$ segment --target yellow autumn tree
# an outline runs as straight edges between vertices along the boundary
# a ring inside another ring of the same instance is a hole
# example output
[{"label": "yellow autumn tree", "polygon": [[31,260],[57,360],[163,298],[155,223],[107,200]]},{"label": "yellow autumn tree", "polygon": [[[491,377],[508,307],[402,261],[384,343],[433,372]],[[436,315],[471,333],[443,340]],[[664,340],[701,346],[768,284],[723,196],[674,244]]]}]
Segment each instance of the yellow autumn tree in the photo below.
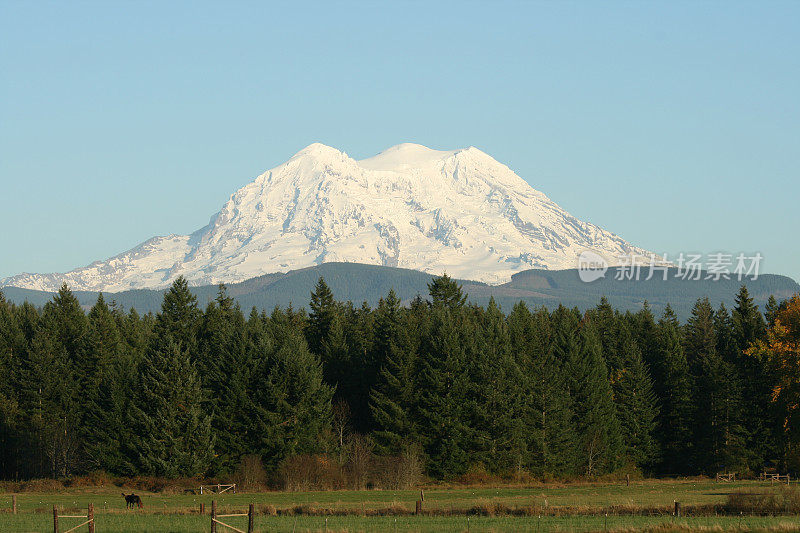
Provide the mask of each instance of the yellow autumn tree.
[{"label": "yellow autumn tree", "polygon": [[795,294],[792,298],[782,304],[778,311],[773,325],[768,330],[766,340],[759,340],[751,346],[747,353],[764,361],[770,369],[773,378],[772,387],[772,400],[780,412],[789,455],[796,455],[796,451],[800,449],[800,295]]}]

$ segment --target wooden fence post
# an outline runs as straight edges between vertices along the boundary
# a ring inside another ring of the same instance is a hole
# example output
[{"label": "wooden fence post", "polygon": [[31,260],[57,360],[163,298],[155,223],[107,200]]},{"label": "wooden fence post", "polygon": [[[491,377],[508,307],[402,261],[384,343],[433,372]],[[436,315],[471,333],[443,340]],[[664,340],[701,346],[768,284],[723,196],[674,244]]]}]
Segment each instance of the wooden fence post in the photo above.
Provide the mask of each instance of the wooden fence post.
[{"label": "wooden fence post", "polygon": [[253,533],[254,531],[254,504],[250,502],[248,512],[248,530],[247,528],[248,533]]},{"label": "wooden fence post", "polygon": [[630,474],[626,474],[626,486],[630,486]]},{"label": "wooden fence post", "polygon": [[13,495],[12,496],[12,512],[13,514],[17,514],[17,495],[15,494]]},{"label": "wooden fence post", "polygon": [[680,517],[681,515],[681,506],[680,502],[675,501],[675,503],[674,512],[676,517]]},{"label": "wooden fence post", "polygon": [[216,500],[212,500],[211,511],[211,533],[216,533],[217,530],[216,525],[216,514],[217,516],[216,507]]},{"label": "wooden fence post", "polygon": [[58,516],[58,510],[56,505],[54,503],[53,508],[53,528],[54,533],[58,533],[59,531]]},{"label": "wooden fence post", "polygon": [[199,510],[200,515],[204,515],[205,513],[205,507],[204,503],[200,503]]},{"label": "wooden fence post", "polygon": [[89,503],[87,512],[88,528],[88,533],[95,533],[94,512],[94,508],[93,503]]},{"label": "wooden fence post", "polygon": [[418,515],[422,512],[422,501],[417,499],[415,509],[415,514]]}]

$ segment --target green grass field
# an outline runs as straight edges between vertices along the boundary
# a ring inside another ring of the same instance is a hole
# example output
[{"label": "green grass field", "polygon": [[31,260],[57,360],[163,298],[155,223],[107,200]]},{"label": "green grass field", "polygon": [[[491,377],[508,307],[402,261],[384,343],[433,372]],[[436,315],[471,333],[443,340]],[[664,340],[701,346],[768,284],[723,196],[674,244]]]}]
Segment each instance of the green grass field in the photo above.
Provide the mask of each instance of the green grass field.
[{"label": "green grass field", "polygon": [[[58,505],[61,514],[80,514],[91,501],[95,507],[97,533],[132,531],[210,531],[210,517],[199,515],[199,503],[205,503],[208,512],[212,498],[216,499],[220,512],[245,511],[249,503],[254,503],[260,511],[272,506],[280,515],[256,514],[256,531],[484,531],[632,531],[673,526],[679,530],[711,528],[719,530],[800,530],[800,516],[701,516],[676,519],[665,512],[677,500],[688,510],[693,506],[723,505],[732,491],[752,492],[770,489],[770,485],[756,482],[717,483],[706,481],[644,481],[630,484],[583,484],[530,486],[525,488],[429,488],[425,490],[424,510],[433,516],[404,516],[402,510],[412,512],[420,491],[376,491],[276,492],[211,495],[166,495],[139,492],[146,507],[142,510],[126,510],[120,487],[72,489],[61,493],[21,493],[17,495],[18,515],[10,515],[11,494],[0,494],[0,532],[52,531],[52,505]],[[479,516],[467,514],[474,507],[489,508],[496,503],[511,508],[543,508],[545,516]],[[224,519],[240,529],[246,529],[246,517]],[[80,523],[79,519],[61,519],[61,531]],[[347,515],[319,516],[314,510],[329,509]],[[303,514],[292,516],[288,510],[304,505]],[[400,516],[377,516],[389,509]],[[658,509],[663,511],[647,517],[647,512]]]},{"label": "green grass field", "polygon": [[[774,529],[785,531],[800,530],[800,523],[796,517],[702,517],[673,520],[660,517],[579,516],[567,517],[520,518],[500,517],[362,517],[356,516],[334,517],[299,516],[270,517],[258,516],[255,522],[256,532],[303,532],[316,531],[343,532],[379,531],[418,532],[451,531],[467,532],[514,531],[534,532],[557,531],[583,532],[590,531],[632,531],[656,528],[667,531],[666,526],[675,526],[676,530],[700,530],[707,529],[748,531]],[[207,516],[135,514],[127,515],[100,515],[96,519],[96,532],[197,532],[210,530],[210,520]],[[0,529],[5,532],[52,531],[52,518],[44,513],[0,517]],[[230,519],[230,524],[246,530],[246,518]]]}]

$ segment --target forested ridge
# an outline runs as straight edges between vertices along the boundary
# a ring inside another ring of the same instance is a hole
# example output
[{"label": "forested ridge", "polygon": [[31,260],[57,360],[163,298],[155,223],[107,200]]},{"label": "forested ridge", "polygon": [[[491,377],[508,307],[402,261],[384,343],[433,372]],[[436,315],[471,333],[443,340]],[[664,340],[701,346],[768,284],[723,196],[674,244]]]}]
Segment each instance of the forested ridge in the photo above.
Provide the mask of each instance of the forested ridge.
[{"label": "forested ridge", "polygon": [[618,312],[604,299],[585,313],[567,307],[530,309],[523,302],[503,311],[492,301],[485,307],[470,304],[460,286],[445,275],[429,283],[429,294],[404,306],[392,290],[375,307],[338,302],[322,278],[311,295],[308,311],[290,307],[244,313],[221,285],[217,298],[202,310],[184,279],[178,279],[166,293],[159,313],[140,315],[99,298],[87,315],[66,285],[43,307],[7,302],[0,292],[0,478],[64,477],[100,470],[121,476],[225,476],[247,461],[260,460],[267,472],[277,472],[302,456],[341,462],[344,456],[380,459],[418,457],[429,477],[450,480],[475,468],[500,475],[543,477],[591,477],[625,469],[656,475],[713,474],[720,471],[759,472],[766,467],[795,471],[798,467],[796,419],[800,395],[800,296],[778,303],[773,297],[762,315],[743,285],[732,309],[713,308],[707,299],[698,299],[687,322],[681,323],[669,307],[656,318],[647,305],[637,312]]},{"label": "forested ridge", "polygon": [[[582,281],[578,270],[553,270],[531,269],[514,274],[508,283],[493,285],[467,280],[457,280],[468,294],[470,302],[486,307],[492,298],[507,311],[522,300],[531,308],[543,306],[553,309],[560,304],[585,311],[597,305],[601,297],[605,296],[614,308],[622,312],[639,310],[646,299],[654,313],[661,316],[668,302],[680,321],[686,321],[698,297],[707,297],[715,308],[722,302],[731,309],[735,304],[734,295],[744,283],[755,303],[763,308],[771,294],[779,298],[787,298],[800,291],[800,286],[789,277],[772,274],[714,279],[714,275],[704,271],[698,276],[688,276],[688,271],[670,270],[666,280],[657,274],[649,278],[648,268],[641,268],[639,279],[629,279],[624,267],[610,267],[604,277],[588,283]],[[312,267],[261,276],[226,285],[228,295],[246,311],[254,307],[270,310],[276,306],[305,305],[319,278],[323,278],[340,301],[367,302],[373,307],[393,289],[405,306],[418,294],[427,294],[427,286],[435,276],[429,273],[379,265],[327,262]],[[134,308],[141,314],[159,312],[166,290],[136,289],[113,293],[103,293],[107,300],[113,300],[126,309]],[[53,298],[54,293],[13,287],[3,287],[6,299],[19,305],[27,301],[41,307]],[[218,285],[190,285],[201,309],[215,299],[218,292]],[[85,310],[91,308],[97,300],[99,292],[72,291]]]}]

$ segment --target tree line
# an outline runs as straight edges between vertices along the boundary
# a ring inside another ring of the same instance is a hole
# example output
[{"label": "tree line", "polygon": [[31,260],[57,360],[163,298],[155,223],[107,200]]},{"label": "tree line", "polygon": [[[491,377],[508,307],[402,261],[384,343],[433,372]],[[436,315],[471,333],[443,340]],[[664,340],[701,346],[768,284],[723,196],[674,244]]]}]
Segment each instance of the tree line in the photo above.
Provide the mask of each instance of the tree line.
[{"label": "tree line", "polygon": [[655,475],[713,474],[720,471],[759,472],[765,467],[796,470],[800,424],[795,423],[800,395],[800,296],[779,303],[771,297],[763,315],[742,285],[731,310],[698,300],[687,323],[680,323],[670,308],[655,318],[646,303],[637,313],[615,311],[605,299],[586,312],[564,307],[530,309],[521,301],[506,314],[492,301],[484,308],[469,303],[460,286],[446,275],[431,280],[427,297],[419,296],[404,306],[392,290],[375,308],[336,301],[322,277],[311,294],[309,308],[243,312],[221,285],[216,299],[202,310],[182,277],[166,293],[159,313],[142,315],[108,303],[101,294],[87,314],[66,285],[43,308],[9,303],[0,295],[0,478],[64,477],[99,470],[122,476],[218,476],[232,473],[245,458],[257,457],[270,473],[301,456],[339,457],[347,437],[357,436],[361,447],[382,458],[418,454],[431,478],[450,479],[477,468],[498,474],[546,477],[596,476],[624,469]]}]

